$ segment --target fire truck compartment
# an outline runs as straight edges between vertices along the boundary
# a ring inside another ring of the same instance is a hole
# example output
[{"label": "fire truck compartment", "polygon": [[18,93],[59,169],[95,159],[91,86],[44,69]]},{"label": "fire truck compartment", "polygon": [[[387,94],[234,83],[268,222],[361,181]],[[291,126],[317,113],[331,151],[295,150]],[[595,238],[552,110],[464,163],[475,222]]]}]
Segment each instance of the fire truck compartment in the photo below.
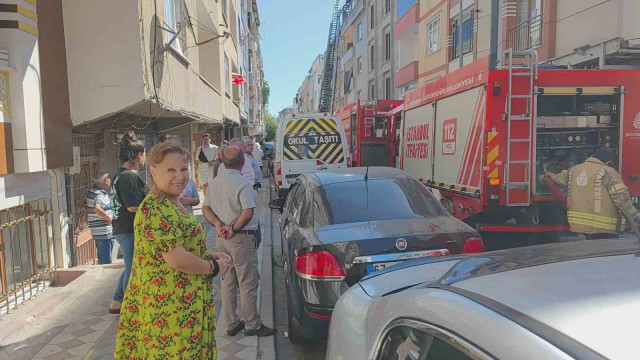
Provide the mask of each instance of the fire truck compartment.
[{"label": "fire truck compartment", "polygon": [[[536,165],[534,175],[535,183],[534,194],[551,194],[549,187],[540,180],[540,176],[548,172],[557,173],[581,163],[600,147],[610,148],[619,155],[620,145],[621,94],[618,88],[574,88],[576,91],[552,91],[556,89],[539,89],[537,97],[535,133],[535,161]],[[618,169],[618,161],[614,161],[613,167]]]}]

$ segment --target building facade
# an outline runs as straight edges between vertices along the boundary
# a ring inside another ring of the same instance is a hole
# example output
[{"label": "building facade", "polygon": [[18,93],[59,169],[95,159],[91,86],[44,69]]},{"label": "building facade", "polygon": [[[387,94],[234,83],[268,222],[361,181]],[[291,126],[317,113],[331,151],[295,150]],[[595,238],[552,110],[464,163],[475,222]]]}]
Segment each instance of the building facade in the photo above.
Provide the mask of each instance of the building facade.
[{"label": "building facade", "polygon": [[279,112],[277,117],[277,121],[279,122],[288,117],[292,115],[297,113],[297,105],[293,105],[286,107]]},{"label": "building facade", "polygon": [[[640,14],[640,3],[632,0],[624,0],[603,2],[575,0],[505,0],[500,2],[499,26],[497,36],[499,45],[497,66],[504,65],[503,52],[510,48],[518,51],[536,49],[539,62],[566,66],[572,68],[639,68],[640,61],[640,28],[636,20]],[[395,85],[400,96],[437,79],[463,66],[488,56],[491,36],[491,0],[398,0],[398,18],[395,23],[396,53],[397,61]],[[462,51],[462,63],[459,59]]]},{"label": "building facade", "polygon": [[325,60],[325,54],[321,54],[316,57],[302,83],[298,90],[298,94],[296,99],[296,103],[298,107],[298,112],[303,113],[313,113],[318,111],[320,104],[321,86]]},{"label": "building facade", "polygon": [[351,9],[344,12],[338,47],[338,58],[336,76],[336,86],[334,92],[334,110],[359,100],[395,99],[400,95],[396,92],[395,82],[395,71],[397,63],[395,33],[395,23],[397,11],[397,2],[393,0],[356,0],[351,3]]},{"label": "building facade", "polygon": [[50,282],[56,267],[68,267],[74,263],[75,252],[70,225],[72,213],[69,201],[71,194],[67,187],[70,176],[66,171],[74,165],[71,143],[71,120],[69,110],[69,92],[66,79],[67,73],[61,0],[45,1],[19,1],[3,5],[0,9],[0,102],[0,281],[1,292],[0,303],[0,314],[37,292]]}]

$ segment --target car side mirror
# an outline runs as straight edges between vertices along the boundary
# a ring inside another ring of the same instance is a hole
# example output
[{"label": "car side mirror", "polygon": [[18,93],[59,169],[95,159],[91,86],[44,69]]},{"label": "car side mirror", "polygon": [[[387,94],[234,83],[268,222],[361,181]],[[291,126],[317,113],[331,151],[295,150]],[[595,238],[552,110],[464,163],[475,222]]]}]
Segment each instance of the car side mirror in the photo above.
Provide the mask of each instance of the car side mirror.
[{"label": "car side mirror", "polygon": [[278,210],[282,213],[284,206],[284,199],[278,198],[271,200],[268,205],[270,209],[273,209]]}]

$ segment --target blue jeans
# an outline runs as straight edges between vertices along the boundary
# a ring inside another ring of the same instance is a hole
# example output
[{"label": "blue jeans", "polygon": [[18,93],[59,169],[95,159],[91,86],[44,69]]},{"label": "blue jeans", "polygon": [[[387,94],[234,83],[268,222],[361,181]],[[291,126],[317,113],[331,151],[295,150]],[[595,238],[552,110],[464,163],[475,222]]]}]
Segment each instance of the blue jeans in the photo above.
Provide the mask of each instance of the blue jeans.
[{"label": "blue jeans", "polygon": [[95,240],[97,251],[98,260],[98,264],[102,265],[103,264],[111,264],[112,262],[111,256],[113,248],[114,242],[114,237],[109,237],[111,238],[99,240]]},{"label": "blue jeans", "polygon": [[125,267],[118,281],[117,287],[114,296],[114,301],[122,302],[128,283],[131,271],[133,257],[134,247],[134,233],[128,233],[126,234],[115,234],[115,238],[122,250],[124,259]]}]

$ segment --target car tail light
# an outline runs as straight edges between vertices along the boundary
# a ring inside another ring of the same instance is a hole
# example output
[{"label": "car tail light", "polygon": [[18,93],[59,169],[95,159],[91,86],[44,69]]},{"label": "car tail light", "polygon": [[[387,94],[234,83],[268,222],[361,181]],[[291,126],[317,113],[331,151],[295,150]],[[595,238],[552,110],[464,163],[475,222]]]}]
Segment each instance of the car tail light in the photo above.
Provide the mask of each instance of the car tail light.
[{"label": "car tail light", "polygon": [[281,164],[282,163],[278,162],[276,164],[276,180],[277,186],[282,186],[282,175]]},{"label": "car tail light", "polygon": [[480,253],[485,251],[483,240],[479,237],[470,237],[465,241],[462,253]]},{"label": "car tail light", "polygon": [[321,320],[329,320],[331,319],[331,315],[320,314],[307,310],[308,315],[313,318]]},{"label": "car tail light", "polygon": [[310,280],[325,280],[329,281],[334,280],[344,280],[345,274],[334,255],[327,251],[313,251],[299,255],[295,260],[295,272],[301,277]]},{"label": "car tail light", "polygon": [[317,166],[321,166],[324,165],[324,162],[320,160],[316,159],[316,164]]}]

